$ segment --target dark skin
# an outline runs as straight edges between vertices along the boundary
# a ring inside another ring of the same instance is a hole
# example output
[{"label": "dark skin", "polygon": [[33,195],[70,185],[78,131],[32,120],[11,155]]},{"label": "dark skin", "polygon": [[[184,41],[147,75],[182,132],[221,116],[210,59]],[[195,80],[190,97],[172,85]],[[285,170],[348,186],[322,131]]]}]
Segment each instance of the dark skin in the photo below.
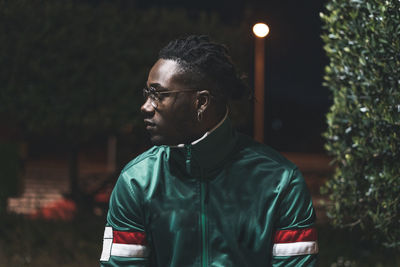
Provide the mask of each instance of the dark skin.
[{"label": "dark skin", "polygon": [[[199,90],[201,91],[183,92],[174,93],[163,95],[156,108],[151,104],[151,100],[147,98],[141,107],[141,111],[144,116],[144,120],[146,128],[150,135],[151,142],[155,145],[169,145],[188,144],[198,139],[220,122],[225,114],[226,107],[216,102],[208,90]],[[148,76],[147,86],[156,88],[158,90],[175,90],[180,91],[199,88],[189,88],[181,82],[183,73],[182,69],[177,61],[171,60],[159,59],[151,69]],[[197,115],[199,111],[202,113],[202,120],[198,122]]]}]

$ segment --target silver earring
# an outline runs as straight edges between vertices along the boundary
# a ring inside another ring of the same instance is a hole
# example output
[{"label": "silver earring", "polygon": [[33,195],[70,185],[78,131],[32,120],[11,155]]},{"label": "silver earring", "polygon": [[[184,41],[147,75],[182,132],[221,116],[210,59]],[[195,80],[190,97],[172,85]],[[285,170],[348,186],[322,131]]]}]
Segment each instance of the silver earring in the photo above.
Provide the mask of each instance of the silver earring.
[{"label": "silver earring", "polygon": [[203,112],[202,114],[203,111],[202,110],[198,110],[197,114],[197,118],[198,122],[201,122],[203,118]]}]

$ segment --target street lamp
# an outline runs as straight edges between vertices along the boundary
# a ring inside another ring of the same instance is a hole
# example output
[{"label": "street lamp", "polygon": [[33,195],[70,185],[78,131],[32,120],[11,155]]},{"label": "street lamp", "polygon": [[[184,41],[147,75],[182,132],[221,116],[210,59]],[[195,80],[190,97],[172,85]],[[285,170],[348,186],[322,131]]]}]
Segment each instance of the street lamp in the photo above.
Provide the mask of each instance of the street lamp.
[{"label": "street lamp", "polygon": [[253,26],[253,32],[256,36],[255,41],[255,50],[254,59],[255,63],[254,68],[254,128],[254,139],[259,142],[264,143],[264,97],[265,83],[264,79],[265,67],[265,45],[264,38],[268,35],[269,31],[269,27],[264,23],[258,23]]},{"label": "street lamp", "polygon": [[269,32],[269,28],[266,24],[262,23],[258,23],[253,26],[253,33],[258,37],[263,38],[267,36]]}]

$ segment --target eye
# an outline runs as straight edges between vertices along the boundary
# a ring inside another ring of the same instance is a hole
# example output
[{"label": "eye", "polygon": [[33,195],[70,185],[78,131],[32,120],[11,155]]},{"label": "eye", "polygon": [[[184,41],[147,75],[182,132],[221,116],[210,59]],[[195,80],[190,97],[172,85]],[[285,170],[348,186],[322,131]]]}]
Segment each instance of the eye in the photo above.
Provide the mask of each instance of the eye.
[{"label": "eye", "polygon": [[157,94],[156,90],[152,87],[148,88],[147,86],[143,88],[143,96],[144,98],[148,98],[148,97],[152,99],[155,99]]},{"label": "eye", "polygon": [[149,97],[153,99],[154,100],[159,101],[161,99],[161,95],[154,87],[150,87],[149,90]]},{"label": "eye", "polygon": [[156,99],[159,99],[161,95],[160,96],[159,92],[155,91],[153,91],[151,95]]}]

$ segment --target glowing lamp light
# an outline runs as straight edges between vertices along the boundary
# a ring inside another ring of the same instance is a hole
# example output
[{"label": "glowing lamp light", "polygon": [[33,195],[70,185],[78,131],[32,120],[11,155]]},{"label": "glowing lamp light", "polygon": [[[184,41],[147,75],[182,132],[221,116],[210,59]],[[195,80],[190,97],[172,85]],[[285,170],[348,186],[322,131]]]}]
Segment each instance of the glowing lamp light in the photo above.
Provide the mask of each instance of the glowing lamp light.
[{"label": "glowing lamp light", "polygon": [[258,23],[253,26],[253,33],[258,37],[263,38],[267,36],[269,32],[269,28],[266,24],[262,23]]}]

